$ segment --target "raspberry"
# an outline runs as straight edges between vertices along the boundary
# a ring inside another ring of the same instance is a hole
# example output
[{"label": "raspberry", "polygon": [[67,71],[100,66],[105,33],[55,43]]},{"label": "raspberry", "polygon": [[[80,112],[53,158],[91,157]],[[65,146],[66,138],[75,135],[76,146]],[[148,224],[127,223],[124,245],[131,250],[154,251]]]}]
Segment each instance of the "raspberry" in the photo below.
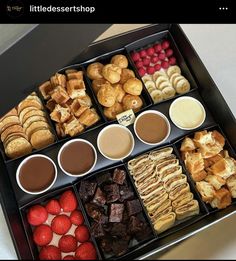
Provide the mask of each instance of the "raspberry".
[{"label": "raspberry", "polygon": [[173,50],[172,49],[168,49],[164,52],[166,53],[166,57],[169,57],[173,55]]},{"label": "raspberry", "polygon": [[164,40],[166,41],[163,41],[161,46],[162,46],[163,49],[165,49],[169,48],[170,44],[168,40]]},{"label": "raspberry", "polygon": [[172,57],[169,58],[169,64],[171,65],[175,65],[176,63],[176,58],[172,56]]},{"label": "raspberry", "polygon": [[154,74],[155,70],[156,69],[152,66],[149,66],[147,69],[147,73],[151,75]]},{"label": "raspberry", "polygon": [[166,61],[162,61],[161,66],[163,69],[167,69],[169,67],[169,63]]},{"label": "raspberry", "polygon": [[139,60],[140,58],[140,57],[139,53],[135,52],[134,51],[131,55],[132,60],[135,62]]},{"label": "raspberry", "polygon": [[154,67],[155,71],[159,71],[161,69],[161,65],[160,64],[156,64]]},{"label": "raspberry", "polygon": [[161,51],[162,49],[162,48],[161,44],[155,44],[154,47],[155,52],[157,53]]},{"label": "raspberry", "polygon": [[137,68],[139,68],[143,67],[143,62],[141,61],[137,61],[135,64]]},{"label": "raspberry", "polygon": [[153,47],[150,47],[146,50],[147,54],[147,55],[152,56],[154,55],[155,51]]},{"label": "raspberry", "polygon": [[144,58],[145,57],[147,56],[146,50],[141,50],[139,53],[140,57]]},{"label": "raspberry", "polygon": [[157,63],[159,59],[158,56],[154,56],[151,58],[151,62],[154,64]]},{"label": "raspberry", "polygon": [[145,75],[146,73],[146,72],[145,68],[141,67],[143,68],[139,68],[138,71],[138,72],[141,77]]},{"label": "raspberry", "polygon": [[143,60],[143,64],[144,66],[148,66],[150,64],[151,60],[150,58],[144,58]]},{"label": "raspberry", "polygon": [[160,53],[158,57],[160,60],[164,60],[166,56],[165,57],[165,53]]}]

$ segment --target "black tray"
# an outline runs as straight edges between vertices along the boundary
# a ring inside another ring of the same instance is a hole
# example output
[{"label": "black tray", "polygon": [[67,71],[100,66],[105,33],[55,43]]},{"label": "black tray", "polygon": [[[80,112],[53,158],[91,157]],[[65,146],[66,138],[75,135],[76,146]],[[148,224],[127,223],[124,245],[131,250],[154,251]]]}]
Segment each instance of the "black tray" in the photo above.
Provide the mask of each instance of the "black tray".
[{"label": "black tray", "polygon": [[[42,67],[46,68],[50,74],[56,72],[60,68],[80,66],[84,69],[94,59],[102,59],[120,51],[128,55],[133,50],[167,37],[171,41],[175,51],[178,62],[185,76],[190,81],[193,88],[189,93],[185,94],[196,98],[201,101],[206,110],[206,119],[202,126],[197,129],[207,128],[218,125],[227,139],[233,150],[236,148],[236,121],[225,101],[198,56],[180,27],[174,24],[161,24],[159,25],[153,25],[98,42],[91,45],[78,56],[78,52],[74,51],[73,62],[69,63],[66,58],[64,63],[59,63],[57,69],[44,63],[38,63],[35,69],[39,70]],[[39,196],[31,195],[25,193],[18,187],[15,177],[15,172],[19,164],[25,157],[7,161],[4,157],[0,157],[0,167],[1,171],[0,180],[0,192],[2,206],[15,247],[17,255],[21,259],[31,259],[35,258],[34,246],[30,243],[30,231],[25,223],[24,214],[24,209],[35,202],[40,202],[41,199],[46,200],[68,187],[70,187],[76,190],[76,184],[81,180],[63,174],[57,163],[57,153],[66,140],[72,138],[66,138],[57,141],[46,149],[40,150],[40,152],[54,159],[58,169],[58,177],[56,182],[52,188],[47,192]],[[161,235],[152,239],[125,256],[125,258],[143,258],[148,256],[180,241],[194,234],[212,224],[232,214],[236,211],[236,205],[234,204],[224,210],[212,212],[201,204],[202,216],[200,218],[188,223],[183,223]],[[106,169],[125,163],[130,159],[138,155],[151,150],[171,145],[175,147],[175,143],[186,135],[190,135],[193,131],[187,131],[181,130],[174,126],[170,120],[172,132],[166,142],[158,146],[143,145],[135,136],[135,148],[131,155],[122,162],[118,161],[112,161],[105,159],[98,151],[98,159],[97,164],[93,170],[86,178],[88,178]],[[89,129],[78,137],[84,138],[92,142],[97,150],[96,142],[99,131],[105,126],[111,123],[102,117],[104,123],[94,128]],[[168,111],[171,103],[174,99],[171,99],[155,105],[147,103],[145,109],[149,108],[161,111],[169,118]],[[48,79],[49,75],[44,73],[46,79],[42,79],[42,75],[34,78],[30,78],[31,83],[27,93],[25,93],[25,86],[22,87],[22,93],[28,95],[32,90],[36,90],[36,86],[41,82]],[[29,36],[34,32],[38,38],[46,36],[40,30],[29,33]],[[14,47],[20,52],[24,49],[24,44],[18,44]],[[186,172],[192,191],[194,191],[194,186],[187,172]],[[130,59],[130,66],[135,72],[138,77],[137,72]],[[150,96],[146,92],[145,96],[150,102]],[[128,127],[134,133],[132,125]],[[199,200],[199,196],[196,191],[195,195]],[[97,104],[99,112],[101,108]],[[177,154],[178,145],[175,150]],[[33,55],[36,50],[32,50]],[[67,48],[65,52],[69,52]],[[22,95],[17,100],[22,98]],[[35,151],[32,153],[39,153]]]}]

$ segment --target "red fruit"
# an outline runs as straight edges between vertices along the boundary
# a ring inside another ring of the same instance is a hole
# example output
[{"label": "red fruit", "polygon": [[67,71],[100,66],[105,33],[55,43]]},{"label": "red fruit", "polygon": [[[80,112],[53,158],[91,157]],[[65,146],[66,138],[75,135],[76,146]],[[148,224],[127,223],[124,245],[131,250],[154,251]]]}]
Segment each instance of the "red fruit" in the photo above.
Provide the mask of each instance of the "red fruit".
[{"label": "red fruit", "polygon": [[53,234],[51,228],[47,225],[42,224],[37,227],[36,228],[33,233],[33,239],[35,243],[39,246],[44,246],[50,243],[53,237]]},{"label": "red fruit", "polygon": [[54,199],[51,200],[47,203],[45,207],[48,213],[53,214],[51,215],[56,215],[60,214],[61,210],[61,207],[58,201]]},{"label": "red fruit", "polygon": [[86,243],[82,243],[76,250],[75,255],[77,259],[82,260],[95,260],[97,257],[96,250],[94,246],[91,242],[84,242]]},{"label": "red fruit", "polygon": [[161,69],[161,65],[160,64],[156,64],[154,67],[155,71],[159,71]]},{"label": "red fruit", "polygon": [[77,246],[77,241],[74,236],[70,235],[65,235],[61,237],[59,241],[58,245],[61,251],[66,253],[73,252],[76,250]]},{"label": "red fruit", "polygon": [[46,210],[43,206],[39,205],[36,205],[31,207],[27,215],[27,219],[30,225],[36,226],[42,224],[47,220],[48,216],[48,214]]},{"label": "red fruit", "polygon": [[137,61],[135,64],[137,68],[139,68],[143,67],[143,62],[141,61]]},{"label": "red fruit", "polygon": [[168,49],[164,52],[166,53],[166,57],[169,57],[173,55],[173,50],[172,49]]},{"label": "red fruit", "polygon": [[169,67],[169,63],[166,61],[162,61],[161,66],[163,69],[167,69]]},{"label": "red fruit", "polygon": [[157,53],[161,51],[162,49],[162,48],[161,44],[155,44],[154,47],[155,52]]},{"label": "red fruit", "polygon": [[74,224],[78,226],[83,224],[84,222],[84,218],[82,212],[78,210],[75,210],[71,213],[70,218],[71,221],[73,225]]},{"label": "red fruit", "polygon": [[66,191],[61,195],[61,196],[59,200],[60,205],[64,212],[71,212],[77,208],[77,200],[74,193],[70,190]]},{"label": "red fruit", "polygon": [[135,52],[134,51],[131,55],[131,57],[134,62],[139,60],[140,58],[140,57],[139,53]]},{"label": "red fruit", "polygon": [[162,42],[162,48],[165,49],[169,48],[170,44],[169,41],[166,40]]},{"label": "red fruit", "polygon": [[142,67],[143,68],[139,68],[138,71],[138,72],[141,77],[145,75],[146,74],[146,70]]},{"label": "red fruit", "polygon": [[175,65],[176,63],[176,58],[174,57],[170,57],[169,60],[169,64],[171,65]]},{"label": "red fruit", "polygon": [[144,58],[145,56],[146,58],[147,54],[146,50],[141,50],[139,53],[140,57]]},{"label": "red fruit", "polygon": [[155,70],[156,69],[152,66],[149,66],[147,69],[147,73],[151,75],[154,74]]},{"label": "red fruit", "polygon": [[68,255],[64,257],[63,260],[76,260],[76,258],[75,257],[71,255]]},{"label": "red fruit", "polygon": [[59,215],[53,218],[51,225],[52,230],[57,234],[61,235],[66,234],[69,230],[71,226],[72,225],[70,220],[69,217],[63,214],[64,215]]},{"label": "red fruit", "polygon": [[166,57],[165,53],[160,53],[158,57],[160,60],[164,60]]},{"label": "red fruit", "polygon": [[148,66],[150,64],[151,60],[150,58],[144,58],[143,60],[143,64],[144,66]]},{"label": "red fruit", "polygon": [[90,237],[89,231],[87,227],[84,225],[80,225],[82,226],[78,226],[75,231],[75,237],[78,241],[82,243],[88,241]]},{"label": "red fruit", "polygon": [[159,59],[158,56],[154,56],[151,58],[151,62],[154,64],[157,63]]},{"label": "red fruit", "polygon": [[59,249],[59,248],[56,247],[52,245],[48,245],[50,246],[45,246],[40,250],[39,257],[40,260],[61,260],[62,256],[61,258],[61,253]]},{"label": "red fruit", "polygon": [[154,55],[155,51],[153,47],[150,47],[146,50],[147,54],[147,55],[152,56]]}]

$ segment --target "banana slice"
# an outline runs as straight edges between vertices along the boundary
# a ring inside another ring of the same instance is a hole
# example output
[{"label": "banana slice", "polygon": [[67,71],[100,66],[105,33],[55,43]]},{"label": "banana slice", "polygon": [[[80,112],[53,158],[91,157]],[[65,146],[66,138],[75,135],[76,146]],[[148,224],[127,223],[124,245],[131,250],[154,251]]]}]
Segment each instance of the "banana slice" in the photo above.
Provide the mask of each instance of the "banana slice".
[{"label": "banana slice", "polygon": [[185,78],[181,75],[177,77],[173,80],[173,86],[176,87],[176,86],[178,82],[178,81],[185,80]]},{"label": "banana slice", "polygon": [[176,91],[178,94],[182,94],[188,92],[190,89],[190,84],[188,80],[186,79],[185,79],[178,81],[178,82],[176,86]]},{"label": "banana slice", "polygon": [[146,75],[142,77],[143,82],[146,83],[148,81],[152,81],[152,76],[150,75]]},{"label": "banana slice", "polygon": [[159,76],[155,82],[156,87],[159,89],[159,85],[163,82],[169,82],[169,80],[164,76]]},{"label": "banana slice", "polygon": [[169,81],[164,81],[160,83],[158,89],[161,90],[162,90],[167,87],[172,87]]},{"label": "banana slice", "polygon": [[156,81],[158,77],[159,78],[161,76],[163,76],[167,78],[168,79],[167,75],[166,75],[165,71],[156,71],[153,75],[152,77],[153,81]]},{"label": "banana slice", "polygon": [[163,95],[162,91],[158,90],[155,90],[150,93],[150,94],[155,104],[156,103],[161,102],[163,99]]},{"label": "banana slice", "polygon": [[167,87],[162,90],[162,91],[164,99],[166,99],[174,97],[176,92],[175,93],[175,89],[172,87]]},{"label": "banana slice", "polygon": [[181,70],[179,66],[175,65],[176,66],[170,66],[167,70],[167,75],[170,77],[175,73],[181,74]]},{"label": "banana slice", "polygon": [[148,89],[151,87],[157,88],[156,87],[155,83],[151,80],[145,82],[145,87]]},{"label": "banana slice", "polygon": [[181,76],[181,75],[177,73],[173,73],[170,78],[170,81],[173,86],[173,80],[174,82],[175,78]]}]

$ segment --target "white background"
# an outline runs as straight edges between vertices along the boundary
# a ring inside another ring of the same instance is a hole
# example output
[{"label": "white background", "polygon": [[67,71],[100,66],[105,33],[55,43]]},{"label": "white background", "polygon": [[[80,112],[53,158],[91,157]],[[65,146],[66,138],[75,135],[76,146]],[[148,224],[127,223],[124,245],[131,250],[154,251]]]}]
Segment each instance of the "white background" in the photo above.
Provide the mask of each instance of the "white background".
[{"label": "white background", "polygon": [[[208,25],[204,24],[198,25],[185,24],[181,25],[190,41],[205,65],[226,100],[234,115],[236,115],[236,25]],[[236,259],[236,253],[235,249],[236,243],[236,216],[232,215],[231,217],[226,219],[188,239],[167,251],[161,255],[159,254],[154,257],[164,259]],[[16,259],[16,255],[14,249],[1,208],[0,209],[0,259]],[[0,52],[8,46],[18,36],[25,32],[27,29],[32,28],[32,25],[0,25]],[[141,26],[142,25],[113,25],[109,30],[102,35],[103,39],[105,37]]]}]

